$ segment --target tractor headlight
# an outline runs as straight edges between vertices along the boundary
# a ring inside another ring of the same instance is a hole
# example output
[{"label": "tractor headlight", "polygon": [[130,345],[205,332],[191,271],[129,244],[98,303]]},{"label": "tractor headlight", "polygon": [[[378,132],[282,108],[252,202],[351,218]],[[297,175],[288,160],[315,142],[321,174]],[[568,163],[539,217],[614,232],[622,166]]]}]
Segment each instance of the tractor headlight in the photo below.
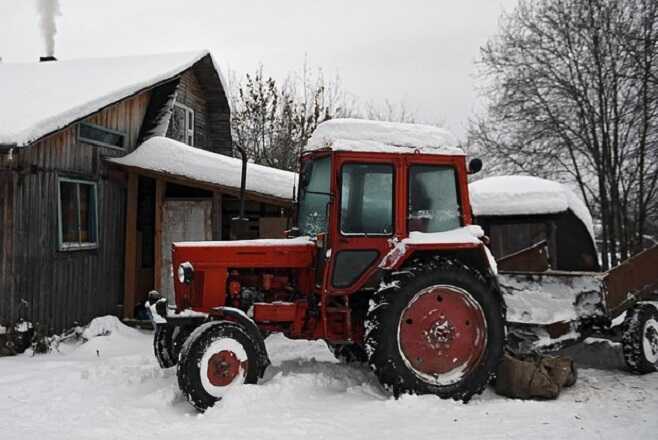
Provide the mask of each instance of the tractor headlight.
[{"label": "tractor headlight", "polygon": [[192,282],[194,270],[193,265],[189,262],[183,262],[178,266],[177,273],[178,279],[180,283],[189,284]]}]

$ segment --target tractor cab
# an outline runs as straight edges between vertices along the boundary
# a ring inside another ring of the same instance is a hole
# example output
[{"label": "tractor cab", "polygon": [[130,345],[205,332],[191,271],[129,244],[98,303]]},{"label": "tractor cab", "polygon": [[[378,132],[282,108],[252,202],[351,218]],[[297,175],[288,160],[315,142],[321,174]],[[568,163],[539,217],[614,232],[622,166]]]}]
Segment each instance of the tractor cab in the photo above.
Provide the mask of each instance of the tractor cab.
[{"label": "tractor cab", "polygon": [[[323,279],[323,289],[335,295],[350,294],[364,288],[378,286],[378,267],[394,246],[414,233],[431,234],[459,229],[471,223],[471,213],[467,189],[467,170],[464,153],[456,149],[434,151],[417,147],[378,144],[376,149],[352,148],[356,140],[333,138],[331,147],[326,146],[328,135],[323,136],[323,131],[336,127],[320,126],[302,156],[295,235],[314,237],[322,250],[318,255],[318,280]],[[339,119],[334,125],[347,124]]]}]

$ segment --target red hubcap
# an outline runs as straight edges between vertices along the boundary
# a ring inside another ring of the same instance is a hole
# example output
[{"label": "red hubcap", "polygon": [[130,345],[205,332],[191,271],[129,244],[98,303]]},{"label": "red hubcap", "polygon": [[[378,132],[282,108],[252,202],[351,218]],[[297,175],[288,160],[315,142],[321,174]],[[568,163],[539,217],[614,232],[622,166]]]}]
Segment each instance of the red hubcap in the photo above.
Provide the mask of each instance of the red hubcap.
[{"label": "red hubcap", "polygon": [[232,383],[235,378],[240,374],[241,366],[244,375],[247,369],[247,360],[241,363],[237,356],[232,351],[224,350],[212,355],[208,362],[207,375],[211,384],[215,386],[226,386]]},{"label": "red hubcap", "polygon": [[403,312],[399,325],[399,345],[408,365],[422,376],[439,379],[443,375],[458,369],[462,374],[468,374],[479,362],[486,348],[487,335],[485,318],[481,307],[467,291],[451,286],[432,286],[418,293]]}]

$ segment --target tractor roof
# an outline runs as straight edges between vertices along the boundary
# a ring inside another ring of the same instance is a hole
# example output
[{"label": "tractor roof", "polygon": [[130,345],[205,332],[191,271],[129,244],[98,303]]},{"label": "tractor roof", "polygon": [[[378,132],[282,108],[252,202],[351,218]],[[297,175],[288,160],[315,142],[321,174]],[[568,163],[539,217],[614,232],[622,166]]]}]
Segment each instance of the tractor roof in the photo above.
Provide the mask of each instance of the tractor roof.
[{"label": "tractor roof", "polygon": [[345,151],[391,153],[416,153],[446,155],[465,155],[464,151],[457,146],[457,141],[447,130],[434,126],[417,124],[385,122],[359,119],[332,119],[319,124],[305,147],[305,151],[311,151],[323,149],[330,149],[334,151]]}]

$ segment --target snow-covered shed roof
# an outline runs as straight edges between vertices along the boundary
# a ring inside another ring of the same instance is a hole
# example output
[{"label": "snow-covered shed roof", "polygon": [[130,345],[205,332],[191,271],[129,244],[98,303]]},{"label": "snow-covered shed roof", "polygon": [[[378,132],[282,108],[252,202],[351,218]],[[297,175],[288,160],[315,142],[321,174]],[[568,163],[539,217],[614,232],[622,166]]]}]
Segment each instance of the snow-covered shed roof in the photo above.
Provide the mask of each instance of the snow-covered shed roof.
[{"label": "snow-covered shed roof", "polygon": [[[106,159],[111,163],[182,179],[207,185],[234,191],[240,188],[242,160],[192,147],[175,140],[164,137],[152,137],[140,145],[137,149],[125,156],[118,158]],[[287,203],[293,199],[293,193],[297,179],[296,173],[255,164],[249,163],[247,168],[246,187],[246,192]]]},{"label": "snow-covered shed roof", "polygon": [[472,209],[475,216],[506,216],[556,214],[571,210],[576,217],[584,224],[593,240],[594,236],[593,222],[589,210],[583,201],[565,185],[557,182],[531,176],[510,175],[484,178],[469,184],[469,192]]},{"label": "snow-covered shed roof", "polygon": [[336,151],[411,153],[418,151],[427,154],[456,155],[464,155],[463,150],[457,146],[457,141],[447,130],[434,126],[405,123],[398,123],[346,118],[344,119],[332,119],[319,124],[306,145],[305,151],[311,151],[326,148]]},{"label": "snow-covered shed roof", "polygon": [[[12,63],[0,62],[0,145],[23,147],[88,115],[148,88],[175,77],[207,56],[213,59],[209,52],[204,51],[105,58],[96,58],[27,63]],[[225,90],[225,82],[217,64],[213,61],[214,68]]]}]

